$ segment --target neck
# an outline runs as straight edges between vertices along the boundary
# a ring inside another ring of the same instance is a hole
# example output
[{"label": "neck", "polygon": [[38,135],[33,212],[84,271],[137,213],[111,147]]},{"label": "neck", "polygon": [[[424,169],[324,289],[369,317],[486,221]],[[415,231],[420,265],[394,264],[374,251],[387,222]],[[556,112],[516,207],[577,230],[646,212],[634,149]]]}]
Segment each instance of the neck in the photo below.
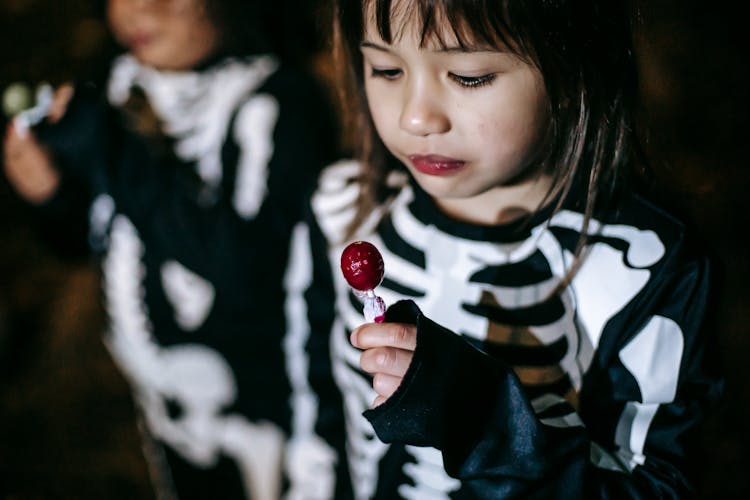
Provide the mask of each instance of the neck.
[{"label": "neck", "polygon": [[489,225],[506,224],[527,216],[539,209],[551,186],[551,180],[550,176],[542,175],[531,181],[509,186],[500,186],[471,198],[451,199],[436,199],[435,202],[442,211],[454,219],[476,224]]}]

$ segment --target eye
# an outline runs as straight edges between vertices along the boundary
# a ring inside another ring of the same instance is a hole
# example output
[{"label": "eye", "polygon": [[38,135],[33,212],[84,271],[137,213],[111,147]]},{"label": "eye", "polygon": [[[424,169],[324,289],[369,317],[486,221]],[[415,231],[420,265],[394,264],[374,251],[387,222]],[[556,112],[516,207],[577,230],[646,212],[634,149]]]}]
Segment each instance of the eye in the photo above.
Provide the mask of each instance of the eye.
[{"label": "eye", "polygon": [[387,80],[395,80],[401,75],[402,71],[397,68],[379,68],[371,67],[371,77],[376,78],[383,78]]},{"label": "eye", "polygon": [[476,76],[466,76],[460,75],[453,73],[449,73],[449,77],[461,86],[467,88],[476,88],[484,86],[489,84],[496,78],[496,74],[492,73],[484,75]]}]

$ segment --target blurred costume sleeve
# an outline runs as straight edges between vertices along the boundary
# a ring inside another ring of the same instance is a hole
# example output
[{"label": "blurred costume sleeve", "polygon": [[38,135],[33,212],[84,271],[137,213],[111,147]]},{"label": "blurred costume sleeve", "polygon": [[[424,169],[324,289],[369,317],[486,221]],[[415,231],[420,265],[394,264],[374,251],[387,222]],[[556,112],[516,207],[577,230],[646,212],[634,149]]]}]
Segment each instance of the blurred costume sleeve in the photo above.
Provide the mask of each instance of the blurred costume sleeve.
[{"label": "blurred costume sleeve", "polygon": [[279,87],[289,86],[289,99],[280,102],[288,108],[280,110],[275,139],[286,147],[277,149],[274,160],[279,162],[279,168],[270,168],[269,188],[286,194],[278,200],[282,204],[272,211],[276,217],[284,217],[293,224],[289,258],[284,280],[288,298],[286,304],[287,336],[285,349],[292,354],[288,366],[292,392],[292,431],[286,465],[292,488],[288,494],[289,499],[351,499],[351,489],[345,450],[345,431],[340,394],[334,381],[327,335],[332,319],[332,302],[330,298],[330,271],[318,253],[326,245],[309,212],[309,201],[322,167],[336,158],[335,139],[338,135],[329,108],[313,105],[325,101],[299,92],[299,82],[284,78],[278,82]]},{"label": "blurred costume sleeve", "polygon": [[106,166],[108,144],[111,139],[109,132],[114,116],[94,83],[82,83],[78,85],[62,119],[56,124],[43,123],[33,129],[39,143],[48,150],[60,176],[60,184],[51,198],[41,205],[31,208],[40,235],[56,252],[65,257],[82,258],[89,254],[88,235],[88,213],[92,198],[91,186],[98,174],[97,170]]},{"label": "blurred costume sleeve", "polygon": [[[331,332],[335,321],[334,312],[335,298],[332,279],[332,271],[327,258],[328,243],[313,217],[309,216],[306,223],[296,226],[291,259],[286,279],[291,292],[287,311],[290,329],[298,331],[297,337],[303,340],[308,361],[306,379],[298,379],[295,397],[299,406],[308,409],[297,413],[297,417],[302,419],[297,426],[298,435],[295,439],[309,450],[299,455],[299,460],[305,460],[306,464],[299,464],[298,469],[313,472],[310,463],[329,464],[335,468],[335,485],[333,498],[340,499],[352,498],[351,482],[346,449],[346,426],[341,392],[336,384],[331,355]],[[304,492],[300,492],[299,498],[325,498],[314,485],[326,479],[326,472],[322,469],[317,478],[310,478]],[[323,439],[327,445],[328,451],[316,444],[316,435]]]}]

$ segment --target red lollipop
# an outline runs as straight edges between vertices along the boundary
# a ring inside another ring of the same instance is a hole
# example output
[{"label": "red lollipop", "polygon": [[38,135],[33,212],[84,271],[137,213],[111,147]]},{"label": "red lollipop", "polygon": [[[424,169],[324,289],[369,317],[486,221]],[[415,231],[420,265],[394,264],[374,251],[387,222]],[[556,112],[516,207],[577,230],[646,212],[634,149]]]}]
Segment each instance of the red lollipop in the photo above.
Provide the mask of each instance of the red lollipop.
[{"label": "red lollipop", "polygon": [[367,321],[383,322],[385,307],[383,300],[374,294],[374,288],[380,284],[384,275],[384,265],[382,256],[376,247],[369,242],[361,241],[355,241],[347,246],[342,252],[340,265],[342,273],[348,283],[364,301],[364,313]]},{"label": "red lollipop", "polygon": [[362,241],[355,241],[347,246],[343,251],[341,257],[341,269],[344,276],[351,287],[357,290],[362,291],[372,290],[381,283],[384,275],[384,265],[382,257],[380,253],[375,246],[368,242]]}]

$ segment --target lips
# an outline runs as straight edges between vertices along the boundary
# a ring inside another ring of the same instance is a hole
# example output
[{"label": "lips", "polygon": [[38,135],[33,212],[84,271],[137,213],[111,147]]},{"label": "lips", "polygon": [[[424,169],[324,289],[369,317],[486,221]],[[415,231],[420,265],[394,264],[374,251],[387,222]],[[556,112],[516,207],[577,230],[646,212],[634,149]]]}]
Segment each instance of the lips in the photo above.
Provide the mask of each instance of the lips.
[{"label": "lips", "polygon": [[452,175],[465,166],[466,162],[453,158],[437,155],[410,155],[409,159],[414,167],[420,172],[430,175],[443,176]]},{"label": "lips", "polygon": [[144,33],[135,33],[128,38],[128,44],[130,48],[134,50],[143,48],[149,45],[153,41],[154,37],[152,34]]}]

